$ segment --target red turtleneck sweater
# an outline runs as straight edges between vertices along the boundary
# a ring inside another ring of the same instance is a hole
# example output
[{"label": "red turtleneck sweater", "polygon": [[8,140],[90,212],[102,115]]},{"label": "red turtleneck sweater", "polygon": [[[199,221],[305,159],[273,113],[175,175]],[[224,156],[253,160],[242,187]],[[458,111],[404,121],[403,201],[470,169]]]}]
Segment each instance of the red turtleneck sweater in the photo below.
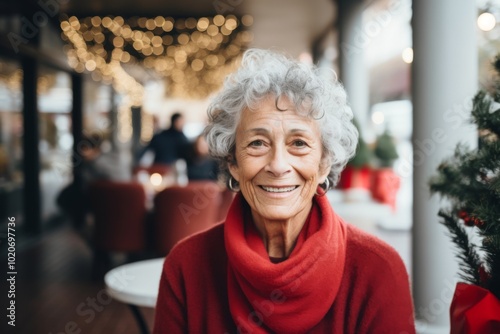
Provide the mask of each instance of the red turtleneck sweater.
[{"label": "red turtleneck sweater", "polygon": [[[224,234],[225,224],[219,224],[213,228],[184,240],[177,245],[166,258],[161,278],[153,333],[157,334],[178,333],[205,333],[226,334],[271,332],[266,325],[265,321],[271,321],[276,314],[282,311],[287,302],[293,304],[293,298],[299,299],[303,297],[294,295],[287,301],[282,290],[277,289],[269,294],[268,300],[258,299],[255,294],[248,293],[249,300],[245,301],[244,295],[239,296],[238,303],[229,301],[228,292],[228,257]],[[293,325],[285,326],[289,333],[312,333],[373,334],[382,333],[415,334],[413,310],[407,272],[398,254],[389,246],[380,240],[350,225],[341,222],[345,227],[345,263],[340,279],[340,283],[332,304],[328,307],[318,323],[306,331],[297,329]],[[292,316],[285,317],[292,325],[295,321],[299,326],[307,323],[303,317],[315,316],[316,311],[315,304],[307,300],[307,308],[292,308]],[[317,305],[324,305],[324,299],[329,297],[329,286],[311,283],[314,279],[298,288],[317,295]],[[254,328],[246,327],[245,322],[235,323],[232,314],[248,314],[243,312],[235,313],[234,308],[253,310],[244,321],[263,326]],[[318,277],[329,271],[316,268]],[[276,264],[270,264],[277,266],[283,265],[293,257],[293,252],[289,260]],[[238,287],[245,285],[244,278],[240,278]],[[229,289],[239,282],[234,281],[229,285]],[[258,276],[262,280],[266,280],[267,276]],[[316,255],[319,263],[322,255]],[[336,215],[332,212],[335,219],[341,221]],[[248,274],[243,270],[243,277]],[[241,211],[233,216],[238,217]],[[328,264],[324,260],[321,265]],[[235,210],[234,203],[231,210]]]}]

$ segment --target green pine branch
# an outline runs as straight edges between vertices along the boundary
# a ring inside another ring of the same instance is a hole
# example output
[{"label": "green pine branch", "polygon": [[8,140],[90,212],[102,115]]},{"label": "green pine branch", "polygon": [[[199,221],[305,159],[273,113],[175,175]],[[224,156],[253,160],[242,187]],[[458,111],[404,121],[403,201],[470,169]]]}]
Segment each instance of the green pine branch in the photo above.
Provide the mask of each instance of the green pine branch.
[{"label": "green pine branch", "polygon": [[465,207],[472,207],[468,203],[489,203],[496,205],[500,200],[500,142],[486,143],[482,149],[473,151],[462,145],[457,146],[454,156],[446,160],[439,166],[437,175],[430,179],[430,188],[432,193],[440,193],[441,195],[461,204]]},{"label": "green pine branch", "polygon": [[455,244],[457,248],[457,252],[456,257],[460,260],[459,265],[460,270],[459,275],[461,279],[471,284],[477,285],[481,285],[481,281],[478,269],[481,265],[480,258],[476,250],[476,246],[470,243],[468,235],[460,221],[452,215],[444,212],[445,211],[440,211],[438,215],[444,219],[440,222],[448,229],[448,232],[452,240]]},{"label": "green pine branch", "polygon": [[498,235],[500,235],[500,219],[498,209],[498,204],[486,203],[485,200],[483,204],[479,199],[473,203],[469,203],[465,204],[474,209],[470,213],[471,217],[476,217],[485,223],[478,231],[478,234],[482,237],[488,237]]},{"label": "green pine branch", "polygon": [[494,100],[484,91],[479,91],[481,92],[477,93],[473,100],[473,107],[472,111],[473,121],[477,125],[479,130],[488,130],[500,137],[500,110],[492,110],[492,104]]},{"label": "green pine branch", "polygon": [[485,185],[485,181],[481,178],[480,169],[484,162],[478,160],[475,154],[463,145],[459,145],[457,148],[453,157],[444,161],[439,167],[438,171],[439,173],[430,180],[430,188],[432,193],[440,193],[441,195],[465,206],[465,203],[476,200],[478,196],[483,195],[487,197],[491,191]]},{"label": "green pine branch", "polygon": [[487,267],[489,277],[488,281],[485,287],[489,290],[500,300],[500,233],[490,238],[492,240],[489,242],[483,242],[483,246],[482,249],[485,254],[485,262],[488,268]]},{"label": "green pine branch", "polygon": [[[497,80],[495,84],[495,90],[492,95],[493,95],[494,99],[496,102],[500,102],[500,80]],[[498,55],[497,55],[493,63],[493,66],[499,77],[500,75],[500,54]]]}]

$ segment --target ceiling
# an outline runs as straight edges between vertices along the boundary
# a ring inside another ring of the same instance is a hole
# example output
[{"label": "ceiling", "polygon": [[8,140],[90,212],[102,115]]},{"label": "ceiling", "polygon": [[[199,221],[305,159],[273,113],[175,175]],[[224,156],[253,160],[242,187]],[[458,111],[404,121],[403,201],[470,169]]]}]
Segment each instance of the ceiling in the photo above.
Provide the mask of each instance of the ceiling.
[{"label": "ceiling", "polygon": [[307,1],[301,0],[253,0],[244,2],[246,12],[254,17],[254,24],[252,28],[254,35],[254,39],[253,46],[261,48],[270,48],[285,51],[292,56],[297,57],[304,52],[311,52],[312,44],[325,30],[334,30],[334,26],[336,14],[336,8],[334,2],[330,0],[311,0]]},{"label": "ceiling", "polygon": [[[247,14],[254,16],[254,23],[252,29],[254,36],[254,41],[252,46],[257,47],[284,50],[292,56],[298,57],[303,51],[310,51],[313,40],[327,29],[332,29],[336,15],[335,0],[272,0],[184,0],[180,1],[164,0],[66,0],[54,0],[46,3],[56,2],[60,4],[59,13],[81,18],[89,16],[104,16],[109,15],[126,17],[139,16],[151,17],[162,16],[170,16],[175,18],[213,16],[217,14],[241,16]],[[0,15],[8,15],[19,14],[30,18],[35,13],[43,9],[39,4],[39,0],[0,0]],[[54,14],[54,23],[58,25],[58,16]]]},{"label": "ceiling", "polygon": [[[184,0],[180,1],[162,0],[87,0],[83,1],[79,0],[55,0],[53,1],[44,1],[44,3],[56,3],[60,6],[59,11],[70,15],[74,15],[79,17],[90,16],[120,15],[126,17],[139,15],[144,16],[155,16],[159,15],[179,17],[182,16],[204,16],[217,14],[216,9],[212,3],[219,1],[195,0]],[[8,15],[18,13],[34,12],[43,8],[39,5],[39,0],[0,0],[0,13]],[[233,3],[239,0],[228,0]]]},{"label": "ceiling", "polygon": [[[63,11],[69,14],[81,17],[97,15],[102,16],[106,15],[137,16],[150,16],[154,17],[158,15],[167,16],[178,17],[195,16],[193,17],[209,16],[218,14],[217,10],[214,5],[218,1],[188,0],[177,1],[167,0],[104,0],[88,0],[84,1],[78,0],[66,0],[67,3],[61,6]],[[232,0],[233,3],[238,1]]]}]

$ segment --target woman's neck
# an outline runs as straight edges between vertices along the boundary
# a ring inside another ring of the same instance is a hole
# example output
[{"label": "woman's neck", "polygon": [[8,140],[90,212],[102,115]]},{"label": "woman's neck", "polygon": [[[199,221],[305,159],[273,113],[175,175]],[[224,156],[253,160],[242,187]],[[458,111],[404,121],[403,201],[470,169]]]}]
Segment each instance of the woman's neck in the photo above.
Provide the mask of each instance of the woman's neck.
[{"label": "woman's neck", "polygon": [[269,257],[276,258],[287,258],[293,250],[299,235],[308,217],[312,204],[298,214],[288,219],[280,220],[272,220],[266,219],[252,211],[252,217],[255,225],[262,238]]}]

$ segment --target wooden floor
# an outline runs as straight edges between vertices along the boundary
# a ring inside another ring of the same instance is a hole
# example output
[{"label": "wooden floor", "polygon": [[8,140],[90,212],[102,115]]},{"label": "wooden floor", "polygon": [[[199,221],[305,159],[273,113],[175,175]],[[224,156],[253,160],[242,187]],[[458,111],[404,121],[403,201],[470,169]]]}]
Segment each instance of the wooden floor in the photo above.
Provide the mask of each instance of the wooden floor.
[{"label": "wooden floor", "polygon": [[[17,260],[16,295],[15,299],[16,307],[16,328],[6,325],[6,316],[2,310],[1,318],[0,333],[45,334],[77,333],[84,334],[126,334],[139,333],[139,329],[129,309],[126,305],[116,301],[107,299],[107,295],[98,293],[105,287],[102,278],[92,279],[92,252],[84,240],[69,227],[63,226],[45,234],[41,239],[28,245],[22,250],[17,252]],[[2,278],[0,294],[2,303],[0,309],[6,310],[7,295],[6,276]],[[151,330],[154,318],[154,309],[140,308]],[[1,266],[2,270],[2,277],[6,272],[5,254],[2,254]]]}]

